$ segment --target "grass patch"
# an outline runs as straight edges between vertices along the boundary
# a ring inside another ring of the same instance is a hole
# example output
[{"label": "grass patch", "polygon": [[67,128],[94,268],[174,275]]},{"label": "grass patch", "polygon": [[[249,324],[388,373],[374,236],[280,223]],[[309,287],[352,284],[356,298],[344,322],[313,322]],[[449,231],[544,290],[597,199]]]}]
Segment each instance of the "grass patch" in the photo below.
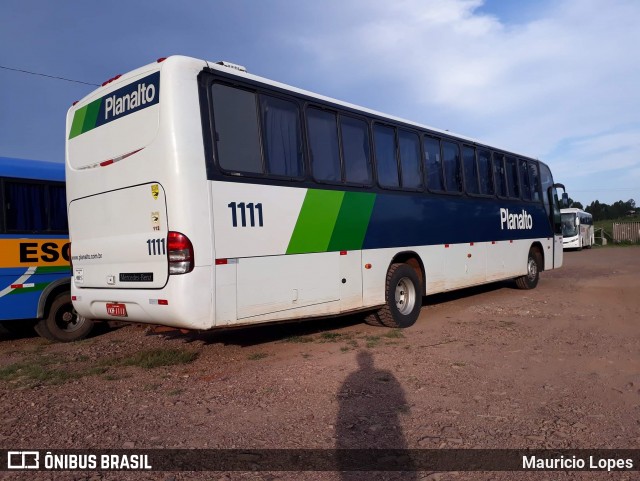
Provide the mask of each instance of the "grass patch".
[{"label": "grass patch", "polygon": [[115,361],[116,364],[124,366],[135,366],[149,369],[157,367],[178,365],[191,363],[197,358],[199,353],[194,351],[190,351],[183,349],[150,349],[138,352],[132,355]]},{"label": "grass patch", "polygon": [[41,363],[37,360],[33,361],[15,363],[0,369],[0,380],[7,381],[30,381],[36,384],[42,383],[51,384],[60,384],[79,377],[78,373],[74,373],[63,370],[50,368],[45,364]]},{"label": "grass patch", "polygon": [[341,340],[342,337],[343,339],[343,334],[331,332],[325,332],[321,334],[319,338],[320,342],[337,342]]},{"label": "grass patch", "polygon": [[365,337],[366,343],[366,347],[368,348],[372,348],[378,346],[380,342],[380,336],[367,336]]},{"label": "grass patch", "polygon": [[382,335],[385,337],[395,339],[403,338],[405,337],[401,329],[392,329],[384,334]]},{"label": "grass patch", "polygon": [[268,355],[267,353],[255,353],[248,356],[247,359],[250,360],[254,361],[263,359],[269,356]]},{"label": "grass patch", "polygon": [[283,342],[288,343],[309,343],[314,341],[314,338],[311,336],[300,336],[296,335],[287,338],[283,340]]},{"label": "grass patch", "polygon": [[115,375],[107,373],[111,367],[124,366],[135,366],[148,369],[163,366],[169,366],[189,363],[195,360],[198,356],[197,352],[180,349],[151,349],[138,352],[127,357],[103,359],[92,364],[87,356],[83,355],[70,359],[62,359],[58,356],[47,354],[32,356],[24,360],[0,368],[0,381],[10,382],[14,384],[32,386],[42,384],[55,385],[85,377],[102,375],[104,380],[118,380],[128,376],[121,373]]}]

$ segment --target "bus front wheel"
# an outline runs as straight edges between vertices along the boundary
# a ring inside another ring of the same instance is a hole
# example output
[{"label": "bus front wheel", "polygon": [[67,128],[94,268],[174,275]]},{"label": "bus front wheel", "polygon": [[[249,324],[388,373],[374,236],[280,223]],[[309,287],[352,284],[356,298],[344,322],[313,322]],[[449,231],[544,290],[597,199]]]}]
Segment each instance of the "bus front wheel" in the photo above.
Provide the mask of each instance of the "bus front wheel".
[{"label": "bus front wheel", "polygon": [[422,291],[421,282],[415,270],[409,265],[402,263],[395,263],[390,266],[386,277],[385,294],[386,304],[376,312],[369,315],[365,320],[369,324],[395,328],[405,328],[414,324],[419,316],[422,303]]},{"label": "bus front wheel", "polygon": [[93,323],[91,320],[79,315],[73,307],[69,293],[62,293],[55,297],[49,309],[48,316],[38,322],[35,327],[36,332],[41,336],[52,341],[67,342],[77,341],[83,339],[89,335],[93,328]]},{"label": "bus front wheel", "polygon": [[527,273],[520,277],[516,278],[516,285],[521,289],[532,289],[537,286],[539,279],[539,275],[542,268],[542,260],[539,252],[535,249],[530,249],[527,261]]}]

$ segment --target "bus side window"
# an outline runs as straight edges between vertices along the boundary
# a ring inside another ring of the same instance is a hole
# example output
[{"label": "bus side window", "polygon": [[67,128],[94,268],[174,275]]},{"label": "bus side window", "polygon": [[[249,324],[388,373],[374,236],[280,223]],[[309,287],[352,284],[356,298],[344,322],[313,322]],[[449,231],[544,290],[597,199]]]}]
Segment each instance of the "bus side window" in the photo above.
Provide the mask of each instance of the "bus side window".
[{"label": "bus side window", "polygon": [[257,110],[257,102],[255,93],[216,83],[211,88],[213,102],[215,129],[215,139],[218,165],[224,170],[234,172],[263,173],[262,154],[260,144]]},{"label": "bus side window", "polygon": [[523,159],[519,159],[519,172],[521,183],[522,192],[522,196],[523,200],[528,201],[532,201],[532,192],[530,179],[529,174],[529,170],[527,161]]},{"label": "bus side window", "polygon": [[537,164],[533,162],[528,162],[529,170],[529,176],[531,181],[532,193],[532,200],[536,202],[540,202],[541,198],[540,197],[540,192],[541,188],[540,183],[540,178]]},{"label": "bus side window", "polygon": [[348,117],[340,116],[340,124],[345,176],[346,182],[367,185],[371,185],[372,175],[368,125],[364,121]]},{"label": "bus side window", "polygon": [[493,163],[494,179],[496,190],[497,195],[503,197],[507,197],[507,192],[505,176],[504,161],[504,155],[493,151]]},{"label": "bus side window", "polygon": [[379,186],[386,187],[397,188],[400,186],[398,172],[398,166],[396,154],[395,129],[384,125],[375,125],[374,130],[374,138],[376,158],[376,163]]},{"label": "bus side window", "polygon": [[493,179],[490,152],[487,150],[482,149],[478,151],[477,159],[479,172],[480,194],[487,195],[493,195],[494,193],[492,178]]},{"label": "bus side window", "polygon": [[6,220],[6,231],[45,231],[49,229],[47,216],[46,201],[46,189],[45,185],[10,181],[5,181],[5,196]]},{"label": "bus side window", "polygon": [[[540,164],[540,179],[542,191],[542,196],[545,207],[547,214],[551,218],[552,209],[551,204],[552,199],[549,196],[549,189],[553,184],[553,179],[550,171],[548,167],[544,164]],[[555,211],[558,207],[554,205],[554,211],[553,213],[555,218]]]},{"label": "bus side window", "polygon": [[409,189],[421,189],[423,184],[422,180],[421,165],[421,155],[418,135],[407,131],[399,130],[398,134],[402,182],[402,187]]},{"label": "bus side window", "polygon": [[427,180],[427,185],[430,190],[443,191],[444,189],[444,182],[442,176],[442,170],[440,152],[440,144],[439,139],[431,137],[425,136],[423,142]]},{"label": "bus side window", "polygon": [[443,141],[442,146],[445,182],[446,190],[449,192],[462,192],[461,169],[461,162],[459,148],[458,144],[450,142]]},{"label": "bus side window", "polygon": [[341,182],[342,178],[340,162],[337,123],[337,117],[335,113],[315,108],[309,108],[306,113],[308,128],[308,135],[309,149],[311,157],[311,166],[314,179],[320,181]]},{"label": "bus side window", "polygon": [[260,95],[262,126],[262,131],[264,142],[264,154],[267,173],[275,175],[295,178],[303,176],[303,160],[300,121],[300,117],[297,105],[290,101],[265,95]]},{"label": "bus side window", "polygon": [[518,166],[516,158],[509,156],[505,157],[505,171],[507,182],[508,196],[512,198],[520,198],[520,190],[519,183]]},{"label": "bus side window", "polygon": [[475,150],[473,147],[463,146],[463,157],[464,173],[466,192],[470,194],[480,194],[478,183],[478,169],[477,167]]},{"label": "bus side window", "polygon": [[66,205],[66,193],[64,185],[49,185],[49,227],[51,231],[55,231],[68,232],[68,223]]}]

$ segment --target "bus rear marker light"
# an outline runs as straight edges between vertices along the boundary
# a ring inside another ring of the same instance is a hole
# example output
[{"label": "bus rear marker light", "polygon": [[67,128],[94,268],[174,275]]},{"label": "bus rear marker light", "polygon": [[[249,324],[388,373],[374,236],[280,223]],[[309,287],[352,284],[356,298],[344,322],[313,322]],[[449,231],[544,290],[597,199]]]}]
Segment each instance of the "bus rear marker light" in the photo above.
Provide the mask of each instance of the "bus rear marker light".
[{"label": "bus rear marker light", "polygon": [[365,269],[370,269],[372,268],[372,264],[368,263],[364,265]]}]

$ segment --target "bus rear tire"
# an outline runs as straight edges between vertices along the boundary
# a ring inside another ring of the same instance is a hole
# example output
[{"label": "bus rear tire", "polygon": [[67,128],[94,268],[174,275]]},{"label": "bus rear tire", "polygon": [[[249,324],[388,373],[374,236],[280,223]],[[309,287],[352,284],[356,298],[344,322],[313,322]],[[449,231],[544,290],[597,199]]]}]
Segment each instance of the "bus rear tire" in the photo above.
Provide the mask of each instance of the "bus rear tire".
[{"label": "bus rear tire", "polygon": [[49,312],[47,317],[37,322],[33,329],[42,337],[52,341],[65,342],[71,342],[80,340],[86,338],[95,326],[91,320],[79,315],[75,310],[71,301],[71,297],[69,293],[62,293],[55,297],[49,309]]},{"label": "bus rear tire", "polygon": [[539,279],[539,275],[542,268],[542,259],[538,250],[532,248],[529,252],[527,262],[527,274],[515,279],[518,288],[527,290],[529,289],[533,289],[537,286]]},{"label": "bus rear tire", "polygon": [[365,320],[368,324],[396,328],[406,328],[414,324],[419,316],[422,304],[422,288],[420,279],[412,267],[403,263],[396,263],[391,265],[387,273],[385,291],[386,304],[376,312],[369,315]]}]

